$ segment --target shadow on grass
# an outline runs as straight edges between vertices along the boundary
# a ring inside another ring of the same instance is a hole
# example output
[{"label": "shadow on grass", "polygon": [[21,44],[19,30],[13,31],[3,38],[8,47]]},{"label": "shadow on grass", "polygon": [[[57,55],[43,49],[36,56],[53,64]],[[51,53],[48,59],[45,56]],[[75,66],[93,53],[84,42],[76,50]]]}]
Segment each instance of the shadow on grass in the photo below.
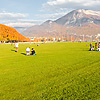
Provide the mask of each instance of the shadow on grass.
[{"label": "shadow on grass", "polygon": [[15,51],[16,53],[16,50],[11,49],[11,51]]},{"label": "shadow on grass", "polygon": [[26,55],[26,53],[22,53],[20,54]]}]

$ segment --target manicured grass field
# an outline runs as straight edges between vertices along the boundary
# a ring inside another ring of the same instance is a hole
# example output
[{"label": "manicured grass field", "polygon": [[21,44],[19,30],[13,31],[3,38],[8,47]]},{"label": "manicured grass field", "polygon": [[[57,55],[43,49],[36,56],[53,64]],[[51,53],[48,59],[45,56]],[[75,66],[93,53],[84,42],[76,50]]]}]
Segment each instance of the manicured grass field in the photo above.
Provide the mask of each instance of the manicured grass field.
[{"label": "manicured grass field", "polygon": [[[44,44],[38,44],[41,46],[37,46],[37,44],[20,44],[19,46],[19,50],[20,51],[16,52],[15,51],[14,45],[8,44],[0,44],[0,100],[99,100],[100,98],[100,52],[96,51],[88,51],[90,47],[85,45],[88,44],[89,46],[89,43],[46,43]],[[27,46],[36,48],[35,49],[37,54],[36,56],[26,56],[25,54],[25,50]]]}]

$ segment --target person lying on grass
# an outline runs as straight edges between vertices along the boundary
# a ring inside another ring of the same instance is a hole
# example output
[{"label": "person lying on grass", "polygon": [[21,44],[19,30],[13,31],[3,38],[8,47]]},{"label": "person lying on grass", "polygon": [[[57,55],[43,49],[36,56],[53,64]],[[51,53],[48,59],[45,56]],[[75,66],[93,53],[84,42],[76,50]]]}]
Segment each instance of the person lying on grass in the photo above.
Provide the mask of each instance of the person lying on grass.
[{"label": "person lying on grass", "polygon": [[30,56],[31,55],[36,55],[34,48],[32,48]]}]

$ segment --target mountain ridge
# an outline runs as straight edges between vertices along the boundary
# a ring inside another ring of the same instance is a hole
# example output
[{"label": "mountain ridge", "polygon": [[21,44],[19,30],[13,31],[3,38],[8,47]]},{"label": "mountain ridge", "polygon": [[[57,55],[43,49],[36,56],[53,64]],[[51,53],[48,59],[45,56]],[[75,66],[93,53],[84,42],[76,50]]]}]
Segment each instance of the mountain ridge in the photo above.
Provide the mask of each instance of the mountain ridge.
[{"label": "mountain ridge", "polygon": [[[65,34],[66,34],[66,30],[71,29],[68,33],[70,34],[73,32],[71,31],[75,29],[76,26],[76,29],[75,34],[80,34],[78,31],[77,33],[77,27],[81,29],[83,29],[84,26],[84,29],[88,28],[86,32],[88,31],[88,29],[91,33],[89,34],[93,34],[95,35],[99,33],[100,33],[100,29],[98,28],[100,25],[100,11],[85,10],[83,9],[76,9],[78,10],[74,10],[65,15],[61,17],[56,20],[52,21],[53,20],[48,20],[43,23],[42,24],[37,26],[37,27],[34,26],[30,28],[23,32],[24,35],[27,36],[27,32],[29,36],[51,36],[49,35],[54,36],[55,36],[55,35],[53,35],[51,34],[56,34],[57,37],[57,35],[64,33]],[[83,32],[80,33],[82,34],[86,33],[85,32],[81,33]],[[92,30],[91,32],[91,28],[92,26]],[[83,31],[85,30],[80,30]]]}]

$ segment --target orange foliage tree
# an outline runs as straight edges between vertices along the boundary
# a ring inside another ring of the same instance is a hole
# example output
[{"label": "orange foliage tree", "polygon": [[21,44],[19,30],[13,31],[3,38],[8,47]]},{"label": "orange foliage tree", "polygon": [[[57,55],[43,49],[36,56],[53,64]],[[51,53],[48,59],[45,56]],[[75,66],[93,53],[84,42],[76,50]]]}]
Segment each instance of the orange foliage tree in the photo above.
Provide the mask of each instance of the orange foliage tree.
[{"label": "orange foliage tree", "polygon": [[17,30],[11,27],[5,26],[7,25],[0,24],[0,41],[31,41],[29,40],[31,39],[27,38],[18,32],[17,31]]}]

